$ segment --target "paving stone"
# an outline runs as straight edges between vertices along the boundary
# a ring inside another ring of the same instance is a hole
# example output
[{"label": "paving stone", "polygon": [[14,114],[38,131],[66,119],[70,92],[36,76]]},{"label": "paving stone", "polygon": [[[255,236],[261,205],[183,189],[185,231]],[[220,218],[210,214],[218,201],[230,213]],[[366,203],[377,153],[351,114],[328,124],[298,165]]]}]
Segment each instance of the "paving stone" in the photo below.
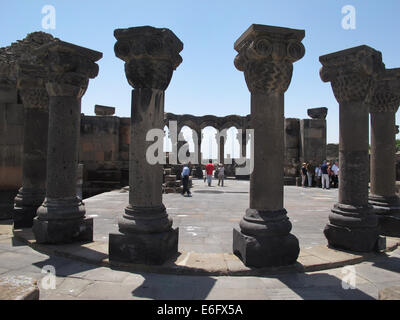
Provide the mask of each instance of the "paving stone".
[{"label": "paving stone", "polygon": [[128,272],[113,270],[109,268],[103,267],[95,267],[95,268],[85,271],[77,273],[76,273],[72,276],[76,278],[81,278],[86,280],[99,281],[115,282],[120,283],[124,281],[124,280],[129,274]]},{"label": "paving stone", "polygon": [[379,300],[400,300],[400,286],[392,286],[379,291]]},{"label": "paving stone", "polygon": [[54,290],[41,290],[41,292],[45,292],[47,295],[47,297],[52,299],[52,296],[54,293],[58,295],[67,295],[72,297],[76,297],[83,292],[86,287],[94,281],[92,281],[87,280],[83,279],[79,279],[71,277],[66,277],[68,278],[62,278],[61,282],[56,284],[56,289]]},{"label": "paving stone", "polygon": [[93,282],[86,287],[81,294],[78,295],[77,299],[100,300],[122,300],[145,299],[152,299],[150,298],[144,298],[136,296],[132,292],[135,288],[131,286],[115,285],[115,283],[105,282]]},{"label": "paving stone", "polygon": [[0,277],[0,300],[39,300],[39,289],[35,280],[26,276],[4,275]]},{"label": "paving stone", "polygon": [[380,268],[364,263],[361,264],[357,265],[356,264],[355,268],[357,275],[373,283],[385,282],[398,281],[400,280],[400,273],[398,272],[390,271]]},{"label": "paving stone", "polygon": [[268,298],[267,294],[265,289],[246,289],[244,294],[238,290],[234,290],[227,288],[216,288],[211,290],[205,299],[208,300],[267,300]]}]

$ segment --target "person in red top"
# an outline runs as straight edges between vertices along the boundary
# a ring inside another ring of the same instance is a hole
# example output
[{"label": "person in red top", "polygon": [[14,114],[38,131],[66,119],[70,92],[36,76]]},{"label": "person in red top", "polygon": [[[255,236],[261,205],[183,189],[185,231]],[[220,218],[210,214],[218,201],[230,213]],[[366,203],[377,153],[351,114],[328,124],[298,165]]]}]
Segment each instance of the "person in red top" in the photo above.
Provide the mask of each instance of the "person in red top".
[{"label": "person in red top", "polygon": [[209,160],[209,163],[207,164],[205,168],[207,177],[208,186],[211,186],[212,179],[212,175],[214,170],[215,169],[213,163],[212,165],[212,160]]}]

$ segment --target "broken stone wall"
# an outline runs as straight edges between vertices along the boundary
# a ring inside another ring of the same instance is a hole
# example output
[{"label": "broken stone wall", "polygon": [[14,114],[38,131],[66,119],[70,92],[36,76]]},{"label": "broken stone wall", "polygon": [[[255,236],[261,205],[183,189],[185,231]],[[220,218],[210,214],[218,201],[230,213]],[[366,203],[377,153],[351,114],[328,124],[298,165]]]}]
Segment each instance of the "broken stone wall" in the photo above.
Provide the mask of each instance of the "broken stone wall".
[{"label": "broken stone wall", "polygon": [[23,135],[24,109],[22,104],[18,98],[17,90],[10,90],[0,89],[0,216],[7,217],[10,213],[13,207],[14,202],[13,200],[18,190],[22,184],[22,157]]},{"label": "broken stone wall", "polygon": [[314,161],[315,164],[319,164],[326,159],[326,119],[301,119],[300,122],[300,134],[301,140],[300,149],[300,162],[305,162]]},{"label": "broken stone wall", "polygon": [[121,187],[121,170],[122,166],[120,156],[120,118],[112,116],[82,116],[81,121],[80,149],[79,158],[79,162],[84,164],[83,185],[83,192],[85,197],[112,189],[116,189]]},{"label": "broken stone wall", "polygon": [[285,185],[294,185],[296,182],[295,178],[299,173],[299,163],[300,149],[299,151],[300,143],[300,120],[296,118],[285,118],[285,130],[284,134],[285,144],[285,148],[284,173]]}]

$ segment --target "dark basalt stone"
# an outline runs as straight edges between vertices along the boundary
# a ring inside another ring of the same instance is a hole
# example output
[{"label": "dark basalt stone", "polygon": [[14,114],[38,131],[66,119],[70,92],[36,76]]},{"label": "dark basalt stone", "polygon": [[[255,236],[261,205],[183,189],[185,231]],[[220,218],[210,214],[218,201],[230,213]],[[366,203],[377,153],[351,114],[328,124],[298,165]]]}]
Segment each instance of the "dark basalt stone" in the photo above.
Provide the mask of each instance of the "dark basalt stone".
[{"label": "dark basalt stone", "polygon": [[328,112],[328,108],[324,107],[320,107],[322,108],[311,108],[307,110],[307,115],[313,119],[326,119],[327,114]]},{"label": "dark basalt stone", "polygon": [[178,247],[179,227],[166,232],[152,233],[131,233],[127,234],[117,233],[109,233],[109,257],[110,261],[128,262],[137,264],[160,265],[178,253]]}]

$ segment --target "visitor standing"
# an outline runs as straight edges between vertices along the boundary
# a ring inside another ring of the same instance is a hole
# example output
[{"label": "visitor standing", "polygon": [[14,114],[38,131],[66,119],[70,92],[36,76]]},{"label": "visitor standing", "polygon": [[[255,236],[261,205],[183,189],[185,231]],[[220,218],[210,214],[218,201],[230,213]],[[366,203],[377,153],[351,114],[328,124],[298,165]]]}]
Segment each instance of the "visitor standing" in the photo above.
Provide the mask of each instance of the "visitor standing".
[{"label": "visitor standing", "polygon": [[316,186],[318,187],[322,187],[321,178],[322,177],[321,170],[321,165],[317,165],[319,166],[316,166],[315,170],[315,174]]},{"label": "visitor standing", "polygon": [[330,189],[329,180],[329,178],[328,165],[326,160],[324,160],[322,165],[321,165],[322,183],[322,188],[325,189]]},{"label": "visitor standing", "polygon": [[308,180],[308,186],[311,187],[312,187],[313,175],[313,174],[315,170],[314,166],[312,161],[309,161],[306,166],[306,172]]},{"label": "visitor standing", "polygon": [[222,187],[224,186],[224,169],[225,169],[223,164],[221,162],[218,167],[218,186],[220,186],[220,182]]},{"label": "visitor standing", "polygon": [[338,179],[339,169],[338,162],[335,162],[332,167],[331,169],[333,173],[332,177],[333,181],[333,187],[336,188],[338,187]]},{"label": "visitor standing", "polygon": [[206,168],[206,173],[208,185],[210,188],[212,180],[212,175],[215,168],[213,164],[212,165],[212,161],[210,158],[208,165],[207,163],[205,170]]},{"label": "visitor standing", "polygon": [[185,164],[183,167],[182,174],[181,172],[182,182],[183,187],[182,194],[184,196],[186,192],[188,196],[191,196],[191,193],[189,189],[189,185],[190,167],[189,169],[190,161],[189,164]]},{"label": "visitor standing", "polygon": [[306,163],[303,163],[301,169],[302,185],[302,187],[307,187],[305,186],[306,178],[307,174]]}]

